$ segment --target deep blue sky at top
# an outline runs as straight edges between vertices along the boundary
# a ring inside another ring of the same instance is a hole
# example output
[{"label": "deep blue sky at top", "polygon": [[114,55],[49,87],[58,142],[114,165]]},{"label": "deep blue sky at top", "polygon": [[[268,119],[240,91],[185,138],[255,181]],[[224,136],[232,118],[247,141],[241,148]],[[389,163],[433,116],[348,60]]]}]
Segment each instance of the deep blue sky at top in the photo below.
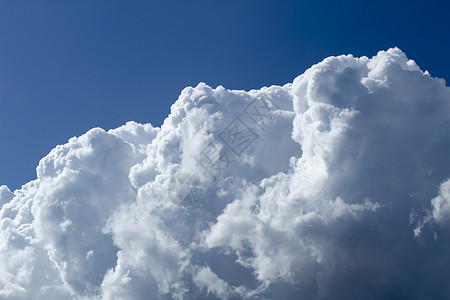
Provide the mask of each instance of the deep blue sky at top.
[{"label": "deep blue sky at top", "polygon": [[130,120],[160,126],[180,92],[185,87],[202,81],[214,87],[218,85],[233,89],[249,89],[290,82],[312,65],[331,55],[348,54],[372,56],[380,51],[397,45],[433,76],[450,80],[449,1],[430,0],[406,1],[270,1],[260,0],[226,1],[204,0],[200,1],[80,0],[0,0],[0,184],[6,184],[13,190],[36,177],[35,169],[39,161],[54,147],[97,126],[107,129],[115,128]]}]

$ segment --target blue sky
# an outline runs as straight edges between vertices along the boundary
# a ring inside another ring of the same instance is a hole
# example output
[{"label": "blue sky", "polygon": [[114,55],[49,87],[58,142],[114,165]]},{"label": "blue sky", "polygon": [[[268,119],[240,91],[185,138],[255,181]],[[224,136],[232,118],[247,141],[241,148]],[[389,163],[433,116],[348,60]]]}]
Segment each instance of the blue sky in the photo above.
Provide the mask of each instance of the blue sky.
[{"label": "blue sky", "polygon": [[290,82],[312,65],[331,55],[348,54],[371,56],[390,47],[398,46],[423,69],[427,69],[434,76],[450,80],[449,1],[380,1],[374,2],[352,1],[42,1],[0,0],[0,184],[7,184],[12,190],[36,177],[35,169],[39,161],[54,147],[97,126],[107,129],[115,128],[130,120],[159,126],[169,112],[170,107],[184,87],[203,81],[214,87],[220,85],[233,89],[249,89]]}]

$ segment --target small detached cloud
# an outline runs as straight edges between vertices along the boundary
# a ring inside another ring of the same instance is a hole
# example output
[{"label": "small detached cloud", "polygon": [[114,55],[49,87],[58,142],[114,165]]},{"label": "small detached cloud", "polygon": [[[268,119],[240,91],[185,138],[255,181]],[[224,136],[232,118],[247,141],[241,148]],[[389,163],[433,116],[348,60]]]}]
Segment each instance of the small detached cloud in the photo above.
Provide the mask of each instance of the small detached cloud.
[{"label": "small detached cloud", "polygon": [[0,186],[0,299],[304,299],[378,299],[382,298],[443,299],[448,295],[450,261],[448,257],[450,213],[450,90],[443,81],[424,72],[397,47],[370,58],[347,56],[330,57],[310,68],[291,83],[247,91],[212,88],[203,83],[184,89],[161,127],[131,122],[109,132],[96,128],[53,149],[37,166],[37,179],[12,192],[5,186]]}]

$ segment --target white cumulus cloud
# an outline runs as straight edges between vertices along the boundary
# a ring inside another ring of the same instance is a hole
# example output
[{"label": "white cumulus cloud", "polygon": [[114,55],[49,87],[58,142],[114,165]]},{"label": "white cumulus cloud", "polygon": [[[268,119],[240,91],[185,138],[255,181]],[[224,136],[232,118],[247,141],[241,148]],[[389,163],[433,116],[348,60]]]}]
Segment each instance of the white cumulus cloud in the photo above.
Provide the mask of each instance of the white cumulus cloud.
[{"label": "white cumulus cloud", "polygon": [[7,299],[319,299],[444,299],[448,292],[450,206],[450,90],[443,81],[424,72],[397,47],[370,58],[347,56],[330,57],[310,68],[291,83],[247,91],[212,88],[203,83],[184,89],[161,127],[130,122],[119,128],[107,131],[96,128],[55,148],[41,160],[37,169],[37,179],[12,192],[5,186],[0,186],[0,299]]}]

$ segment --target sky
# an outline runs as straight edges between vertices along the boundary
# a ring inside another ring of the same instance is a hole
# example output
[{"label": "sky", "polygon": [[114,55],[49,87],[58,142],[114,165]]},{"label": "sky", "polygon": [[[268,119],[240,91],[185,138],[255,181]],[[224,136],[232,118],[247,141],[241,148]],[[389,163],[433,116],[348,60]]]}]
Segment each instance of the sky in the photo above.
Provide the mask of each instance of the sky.
[{"label": "sky", "polygon": [[448,20],[449,2],[421,1],[400,3],[230,1],[166,2],[0,1],[0,292],[0,299],[162,299],[350,299],[447,299],[450,292],[450,156],[450,109]]},{"label": "sky", "polygon": [[36,168],[41,158],[57,145],[66,143],[72,136],[79,136],[95,126],[110,130],[132,120],[160,126],[183,88],[204,82],[213,87],[221,85],[226,88],[248,90],[290,82],[311,66],[332,55],[349,54],[371,57],[379,51],[397,46],[432,75],[449,80],[450,62],[447,58],[450,48],[448,37],[449,22],[449,1],[265,1],[47,1],[0,0],[0,183],[15,189],[36,177]]}]

